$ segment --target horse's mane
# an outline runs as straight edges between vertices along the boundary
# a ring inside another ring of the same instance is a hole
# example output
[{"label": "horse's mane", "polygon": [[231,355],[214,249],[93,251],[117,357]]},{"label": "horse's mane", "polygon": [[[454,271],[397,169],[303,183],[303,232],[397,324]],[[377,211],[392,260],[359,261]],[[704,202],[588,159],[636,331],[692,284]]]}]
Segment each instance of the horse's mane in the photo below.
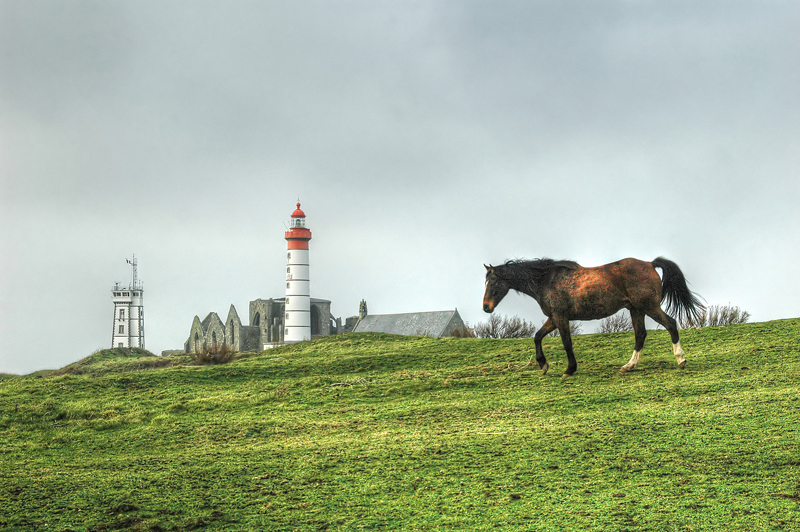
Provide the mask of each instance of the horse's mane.
[{"label": "horse's mane", "polygon": [[573,270],[580,267],[579,263],[569,260],[555,260],[547,258],[542,258],[531,260],[516,259],[507,261],[503,264],[496,267],[495,271],[500,278],[508,282],[516,290],[534,291],[545,283],[550,276],[560,270]]}]

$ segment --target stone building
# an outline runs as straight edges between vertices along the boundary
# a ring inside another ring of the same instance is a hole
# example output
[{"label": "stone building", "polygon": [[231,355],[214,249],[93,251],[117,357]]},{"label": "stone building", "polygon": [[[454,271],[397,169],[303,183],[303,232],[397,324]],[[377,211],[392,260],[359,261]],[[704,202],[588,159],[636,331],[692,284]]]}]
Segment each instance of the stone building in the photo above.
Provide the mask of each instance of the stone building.
[{"label": "stone building", "polygon": [[[243,324],[234,306],[230,306],[226,320],[222,321],[217,313],[211,312],[201,321],[198,316],[194,317],[188,338],[184,345],[184,353],[198,353],[204,351],[215,351],[225,346],[233,352],[246,351],[259,351],[284,343],[285,298],[274,299],[257,299],[249,302],[249,325]],[[327,300],[311,298],[311,332],[312,338],[331,335],[343,331],[341,319],[332,317],[330,310],[331,302]]]},{"label": "stone building", "polygon": [[[249,303],[249,325],[243,324],[234,306],[230,306],[226,319],[222,320],[216,312],[211,312],[201,321],[198,316],[194,317],[189,336],[184,345],[184,353],[197,353],[222,349],[226,346],[233,352],[250,351],[261,351],[284,343],[285,312],[285,298],[257,299]],[[435,337],[451,336],[455,330],[465,326],[457,310],[393,314],[372,315],[368,314],[366,301],[361,301],[358,315],[348,317],[343,326],[342,319],[333,317],[330,311],[331,301],[311,297],[311,339],[330,335],[351,332],[378,332],[402,335],[423,335]]]},{"label": "stone building", "polygon": [[462,329],[466,326],[456,309],[449,311],[435,311],[411,313],[372,315],[366,314],[366,304],[362,302],[363,309],[355,326],[353,332],[377,332],[402,335],[421,335],[435,337],[442,337],[451,336],[455,330]]}]

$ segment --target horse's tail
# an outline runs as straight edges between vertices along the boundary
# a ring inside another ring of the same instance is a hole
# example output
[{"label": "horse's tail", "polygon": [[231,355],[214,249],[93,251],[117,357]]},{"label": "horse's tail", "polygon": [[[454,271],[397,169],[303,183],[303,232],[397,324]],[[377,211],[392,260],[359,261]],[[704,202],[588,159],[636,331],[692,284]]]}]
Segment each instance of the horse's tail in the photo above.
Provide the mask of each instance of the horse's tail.
[{"label": "horse's tail", "polygon": [[652,265],[657,268],[661,268],[663,272],[662,281],[662,301],[667,303],[667,312],[677,318],[679,322],[692,321],[696,322],[701,321],[705,306],[701,303],[698,295],[689,290],[686,280],[678,265],[671,261],[662,257],[659,257],[652,261]]}]

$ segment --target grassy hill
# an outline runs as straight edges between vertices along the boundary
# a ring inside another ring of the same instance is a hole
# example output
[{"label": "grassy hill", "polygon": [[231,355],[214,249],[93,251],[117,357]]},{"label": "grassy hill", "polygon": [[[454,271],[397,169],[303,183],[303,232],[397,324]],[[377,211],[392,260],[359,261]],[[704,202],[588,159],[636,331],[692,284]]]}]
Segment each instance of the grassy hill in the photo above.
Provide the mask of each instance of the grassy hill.
[{"label": "grassy hill", "polygon": [[342,335],[273,350],[220,366],[192,367],[187,357],[171,360],[106,351],[49,375],[0,380],[0,529],[7,530],[542,530],[800,530],[800,319],[683,331],[688,368],[677,369],[666,332],[651,330],[638,371],[619,375],[633,348],[632,333],[576,336],[577,375],[561,379],[565,358],[558,337],[544,341],[552,371],[543,377],[534,362],[532,340],[439,339],[380,335]]}]

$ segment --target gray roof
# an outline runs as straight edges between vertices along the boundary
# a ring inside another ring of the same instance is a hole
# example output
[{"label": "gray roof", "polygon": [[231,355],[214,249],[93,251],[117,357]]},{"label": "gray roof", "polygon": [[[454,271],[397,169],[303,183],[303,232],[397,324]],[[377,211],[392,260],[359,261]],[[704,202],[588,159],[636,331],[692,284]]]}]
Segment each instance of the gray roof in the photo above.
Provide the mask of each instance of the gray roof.
[{"label": "gray roof", "polygon": [[377,332],[402,335],[426,335],[436,337],[440,337],[450,333],[453,329],[464,325],[456,309],[448,311],[440,311],[398,314],[368,315],[361,319],[355,327],[354,332]]}]

